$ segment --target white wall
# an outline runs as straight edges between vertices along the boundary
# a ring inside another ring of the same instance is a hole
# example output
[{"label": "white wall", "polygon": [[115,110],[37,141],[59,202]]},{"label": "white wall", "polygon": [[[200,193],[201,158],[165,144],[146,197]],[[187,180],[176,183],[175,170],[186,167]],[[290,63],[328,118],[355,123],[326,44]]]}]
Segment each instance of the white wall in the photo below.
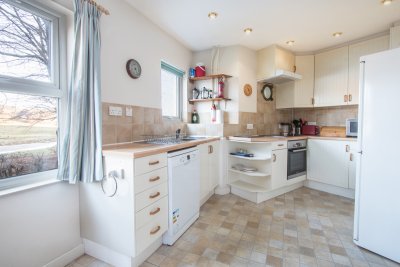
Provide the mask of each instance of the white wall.
[{"label": "white wall", "polygon": [[0,197],[0,266],[27,267],[43,266],[58,257],[73,249],[81,244],[79,225],[79,193],[78,186],[74,186],[63,183],[58,183]]},{"label": "white wall", "polygon": [[[160,96],[161,92],[160,62],[163,60],[180,69],[188,73],[192,52],[159,28],[126,2],[121,0],[100,0],[97,2],[109,10],[111,15],[102,17],[102,30],[101,34],[102,44],[102,101],[107,102],[157,108],[161,108],[161,100]],[[125,67],[127,60],[134,57],[141,64],[142,70],[142,76],[138,79],[134,80],[127,75]],[[185,93],[184,99],[188,99]],[[186,84],[184,90],[186,93]]]}]

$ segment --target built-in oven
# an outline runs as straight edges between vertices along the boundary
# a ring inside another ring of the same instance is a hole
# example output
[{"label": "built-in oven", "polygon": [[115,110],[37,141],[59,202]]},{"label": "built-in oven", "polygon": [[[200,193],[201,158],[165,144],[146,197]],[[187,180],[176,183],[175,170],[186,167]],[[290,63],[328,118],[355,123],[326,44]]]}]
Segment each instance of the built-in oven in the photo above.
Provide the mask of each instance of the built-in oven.
[{"label": "built-in oven", "polygon": [[287,180],[292,179],[306,174],[307,166],[307,140],[305,139],[303,140],[298,140],[288,141],[288,158],[287,173],[288,175]]}]

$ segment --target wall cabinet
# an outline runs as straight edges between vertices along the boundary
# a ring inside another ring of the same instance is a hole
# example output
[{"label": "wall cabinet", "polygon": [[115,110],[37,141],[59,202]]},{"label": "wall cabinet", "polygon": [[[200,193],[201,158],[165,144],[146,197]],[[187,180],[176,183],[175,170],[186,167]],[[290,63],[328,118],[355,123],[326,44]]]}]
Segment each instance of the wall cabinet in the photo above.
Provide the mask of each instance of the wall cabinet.
[{"label": "wall cabinet", "polygon": [[389,36],[385,35],[377,38],[372,39],[355,44],[349,46],[349,72],[348,95],[348,101],[347,103],[351,105],[359,103],[359,91],[360,57],[370,54],[375,53],[389,49]]},{"label": "wall cabinet", "polygon": [[315,107],[336,106],[347,104],[346,98],[348,85],[348,46],[345,46],[315,55],[315,86],[314,93]]},{"label": "wall cabinet", "polygon": [[308,162],[307,167],[307,179],[319,182],[344,188],[349,188],[354,189],[355,185],[355,178],[356,156],[355,149],[356,143],[349,141],[325,140],[316,140],[310,139],[308,142],[308,153],[307,158]]},{"label": "wall cabinet", "polygon": [[290,82],[282,84],[277,85],[276,96],[276,109],[291,108],[302,108],[313,107],[314,85],[314,55],[309,55],[305,56],[295,56],[296,73],[302,74],[302,79],[294,82]]},{"label": "wall cabinet", "polygon": [[202,144],[198,146],[200,154],[200,204],[203,204],[209,197],[209,196],[213,194],[215,187],[219,184],[220,162],[219,158],[220,156],[220,141],[213,141],[213,142]]},{"label": "wall cabinet", "polygon": [[257,53],[258,60],[257,73],[256,77],[258,81],[270,78],[270,77],[275,76],[277,70],[283,70],[293,72],[293,68],[295,64],[295,57],[293,53],[282,48],[276,45],[273,45],[260,50]]}]

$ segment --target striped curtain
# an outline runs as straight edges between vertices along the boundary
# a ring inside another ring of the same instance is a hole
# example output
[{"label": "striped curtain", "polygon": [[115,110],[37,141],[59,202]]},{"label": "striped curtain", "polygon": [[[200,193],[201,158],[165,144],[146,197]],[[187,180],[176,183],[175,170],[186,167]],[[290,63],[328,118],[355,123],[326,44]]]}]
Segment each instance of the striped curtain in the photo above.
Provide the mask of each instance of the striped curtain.
[{"label": "striped curtain", "polygon": [[68,93],[68,104],[65,116],[64,132],[59,150],[59,160],[58,179],[66,181],[73,184],[78,181],[87,182],[93,182],[102,180],[103,176],[102,159],[102,126],[101,103],[100,60],[100,22],[101,12],[92,4],[85,0],[75,0],[75,13],[74,17],[75,29],[75,43],[70,85]]}]

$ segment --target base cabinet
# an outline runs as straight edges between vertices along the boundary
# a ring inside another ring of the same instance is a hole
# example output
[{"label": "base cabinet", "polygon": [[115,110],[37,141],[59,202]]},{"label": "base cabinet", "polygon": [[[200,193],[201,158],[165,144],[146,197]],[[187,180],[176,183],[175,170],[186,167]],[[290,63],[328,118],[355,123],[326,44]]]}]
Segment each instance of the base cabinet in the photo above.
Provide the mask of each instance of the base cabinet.
[{"label": "base cabinet", "polygon": [[287,160],[288,154],[287,149],[282,149],[280,150],[273,150],[272,153],[272,176],[271,174],[272,182],[272,189],[277,189],[283,187],[287,185]]},{"label": "base cabinet", "polygon": [[213,194],[215,188],[219,183],[219,174],[220,162],[219,158],[220,150],[220,141],[213,141],[213,142],[202,144],[198,146],[200,154],[200,204],[202,204],[207,200],[209,196]]},{"label": "base cabinet", "polygon": [[331,140],[308,140],[308,151],[307,158],[308,162],[307,171],[307,179],[318,182],[339,187],[354,189],[355,179],[355,169],[356,163],[355,153],[350,149],[356,146],[355,142]]}]

